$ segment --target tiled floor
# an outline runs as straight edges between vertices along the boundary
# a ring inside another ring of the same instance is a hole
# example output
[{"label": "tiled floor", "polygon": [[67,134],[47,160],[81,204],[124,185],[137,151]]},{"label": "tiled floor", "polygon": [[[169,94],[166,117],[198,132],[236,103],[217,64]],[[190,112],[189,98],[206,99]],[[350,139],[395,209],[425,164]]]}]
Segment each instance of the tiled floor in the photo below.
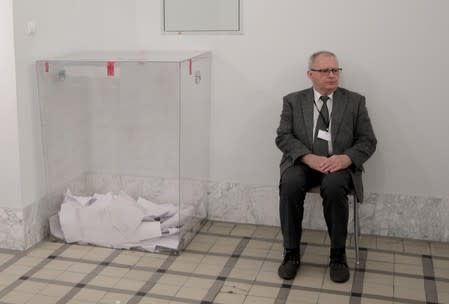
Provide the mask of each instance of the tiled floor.
[{"label": "tiled floor", "polygon": [[177,303],[228,303],[235,304],[328,303],[332,304],[347,303],[449,303],[449,243],[443,243],[368,236],[361,236],[361,265],[355,270],[351,238],[348,240],[351,274],[351,280],[344,284],[336,284],[330,281],[327,268],[329,240],[323,231],[309,231],[304,232],[302,251],[302,264],[296,279],[292,281],[284,281],[278,278],[277,270],[281,257],[281,239],[279,228],[214,222],[208,222],[181,255],[175,256],[56,243],[46,241],[26,252],[0,251],[0,303],[79,303],[109,303],[113,304],[134,303],[148,304]]}]

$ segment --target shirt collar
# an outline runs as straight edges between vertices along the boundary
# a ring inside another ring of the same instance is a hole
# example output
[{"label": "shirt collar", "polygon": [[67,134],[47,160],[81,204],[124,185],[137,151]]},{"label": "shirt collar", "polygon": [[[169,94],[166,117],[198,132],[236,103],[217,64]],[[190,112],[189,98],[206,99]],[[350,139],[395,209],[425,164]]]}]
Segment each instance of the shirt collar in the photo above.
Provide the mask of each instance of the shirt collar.
[{"label": "shirt collar", "polygon": [[[320,98],[322,96],[318,91],[317,92],[315,88],[313,88],[314,94],[314,99],[316,102],[321,101]],[[334,92],[330,93],[332,94],[327,95],[331,101],[332,99],[333,101],[333,96]]]}]

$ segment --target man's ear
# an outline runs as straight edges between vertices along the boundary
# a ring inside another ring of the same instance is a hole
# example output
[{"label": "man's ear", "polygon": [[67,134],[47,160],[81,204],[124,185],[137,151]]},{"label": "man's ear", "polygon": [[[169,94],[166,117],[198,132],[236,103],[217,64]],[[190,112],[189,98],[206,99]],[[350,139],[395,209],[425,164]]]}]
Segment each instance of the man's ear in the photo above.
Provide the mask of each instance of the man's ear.
[{"label": "man's ear", "polygon": [[307,75],[310,80],[311,78],[312,73],[309,69],[306,74],[307,74]]}]

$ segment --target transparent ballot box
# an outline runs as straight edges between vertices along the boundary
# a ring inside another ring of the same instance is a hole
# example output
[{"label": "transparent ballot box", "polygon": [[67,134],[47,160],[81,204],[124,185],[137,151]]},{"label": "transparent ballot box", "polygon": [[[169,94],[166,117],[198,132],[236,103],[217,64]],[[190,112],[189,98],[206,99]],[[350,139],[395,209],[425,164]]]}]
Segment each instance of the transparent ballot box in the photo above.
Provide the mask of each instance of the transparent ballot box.
[{"label": "transparent ballot box", "polygon": [[177,51],[149,51],[145,52],[90,53],[36,61],[38,81],[39,99],[45,169],[46,187],[45,204],[48,209],[50,232],[53,237],[71,243],[84,243],[117,248],[136,248],[150,251],[181,250],[186,246],[207,218],[209,167],[210,94],[210,56],[209,52]]}]

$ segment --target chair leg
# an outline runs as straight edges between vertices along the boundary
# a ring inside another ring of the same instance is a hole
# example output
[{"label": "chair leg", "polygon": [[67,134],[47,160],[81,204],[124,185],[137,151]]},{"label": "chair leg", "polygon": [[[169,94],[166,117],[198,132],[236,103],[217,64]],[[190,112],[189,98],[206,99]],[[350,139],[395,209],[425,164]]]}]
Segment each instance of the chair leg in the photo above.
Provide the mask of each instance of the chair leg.
[{"label": "chair leg", "polygon": [[356,265],[359,265],[360,263],[359,250],[359,237],[360,233],[359,228],[360,230],[359,221],[359,212],[357,199],[355,194],[353,194],[354,214],[354,221],[353,219],[354,225],[354,235],[355,249],[356,261]]}]

